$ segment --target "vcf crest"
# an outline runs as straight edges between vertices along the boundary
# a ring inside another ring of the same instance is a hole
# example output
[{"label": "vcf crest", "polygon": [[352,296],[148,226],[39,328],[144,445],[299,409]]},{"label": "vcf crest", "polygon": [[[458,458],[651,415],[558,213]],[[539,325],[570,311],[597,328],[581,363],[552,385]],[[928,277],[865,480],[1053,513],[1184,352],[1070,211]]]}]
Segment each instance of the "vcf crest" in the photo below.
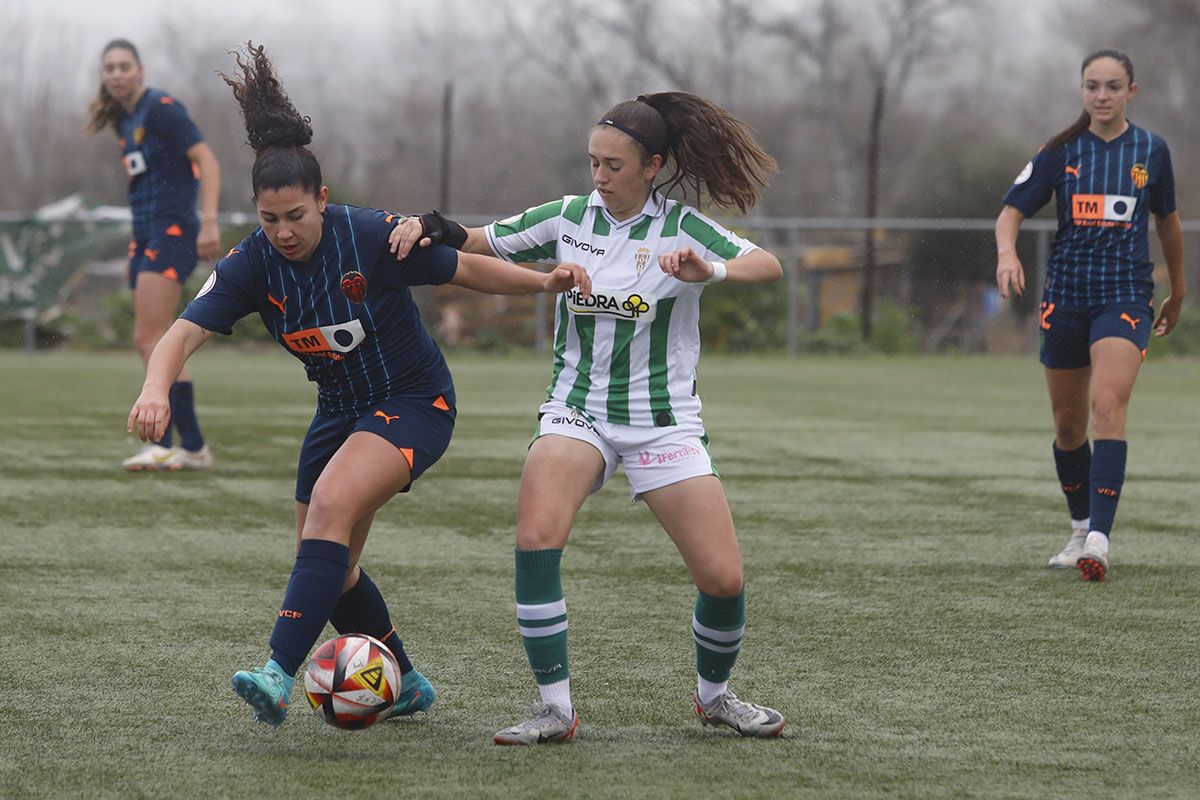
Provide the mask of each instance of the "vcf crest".
[{"label": "vcf crest", "polygon": [[367,289],[367,283],[365,278],[359,271],[349,271],[341,276],[340,286],[343,293],[350,301],[356,304],[361,304],[365,300]]},{"label": "vcf crest", "polygon": [[1147,184],[1149,177],[1148,170],[1144,164],[1138,163],[1131,168],[1131,178],[1136,189],[1143,189]]},{"label": "vcf crest", "polygon": [[635,273],[640,276],[648,264],[651,254],[650,248],[641,247],[636,251],[635,262]]}]

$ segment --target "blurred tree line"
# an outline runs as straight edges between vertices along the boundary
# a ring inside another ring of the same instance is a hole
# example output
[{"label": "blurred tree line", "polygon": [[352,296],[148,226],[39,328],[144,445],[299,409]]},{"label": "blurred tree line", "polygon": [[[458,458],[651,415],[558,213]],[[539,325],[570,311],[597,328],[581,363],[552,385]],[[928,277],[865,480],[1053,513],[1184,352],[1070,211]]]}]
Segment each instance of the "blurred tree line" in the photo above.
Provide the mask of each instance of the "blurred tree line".
[{"label": "blurred tree line", "polygon": [[[266,45],[297,108],[312,118],[316,151],[336,200],[408,212],[438,206],[444,84],[454,82],[448,210],[460,214],[509,214],[556,196],[590,190],[585,143],[590,124],[612,103],[644,92],[682,89],[709,96],[755,127],[782,168],[754,213],[769,216],[995,216],[1008,184],[1039,145],[1077,116],[1079,63],[1087,52],[1108,45],[1131,54],[1141,88],[1130,117],[1171,142],[1182,216],[1193,219],[1200,199],[1200,144],[1187,135],[1200,121],[1200,2],[1186,0],[1049,0],[1033,10],[975,0],[532,0],[448,0],[425,13],[361,17],[353,30],[340,10],[314,6],[289,25],[251,25],[214,15],[173,16],[139,41],[148,84],[169,90],[186,104],[222,163],[222,210],[249,210],[251,152],[229,91],[216,73],[233,65],[229,52],[250,37]],[[110,32],[63,25],[46,26],[17,3],[0,5],[0,43],[7,57],[0,79],[0,210],[25,210],[78,191],[93,202],[124,203],[124,180],[112,136],[82,133],[86,106],[98,87],[98,55]],[[990,235],[960,234],[910,239],[915,299],[987,280],[995,267]]]}]

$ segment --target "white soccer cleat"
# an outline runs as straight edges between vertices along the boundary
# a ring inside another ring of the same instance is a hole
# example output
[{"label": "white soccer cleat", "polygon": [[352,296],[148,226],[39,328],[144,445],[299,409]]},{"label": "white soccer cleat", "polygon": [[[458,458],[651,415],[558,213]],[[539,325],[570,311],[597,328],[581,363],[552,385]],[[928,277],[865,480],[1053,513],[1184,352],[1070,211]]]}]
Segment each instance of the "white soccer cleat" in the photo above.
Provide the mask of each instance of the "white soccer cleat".
[{"label": "white soccer cleat", "polygon": [[702,705],[697,695],[693,695],[696,712],[704,726],[725,725],[733,729],[742,736],[764,738],[778,737],[787,723],[781,713],[770,708],[740,700],[731,691],[726,691],[707,705]]},{"label": "white soccer cleat", "polygon": [[1060,552],[1049,559],[1048,566],[1053,569],[1068,569],[1076,567],[1077,562],[1084,549],[1086,536],[1073,536]]},{"label": "white soccer cleat", "polygon": [[579,726],[579,719],[577,714],[573,712],[569,716],[556,705],[546,705],[531,719],[496,732],[493,738],[494,743],[501,745],[527,745],[547,743],[563,743],[571,741],[577,733]]},{"label": "white soccer cleat", "polygon": [[138,453],[122,462],[123,468],[127,471],[156,471],[170,469],[169,464],[175,453],[175,449],[163,447],[152,443],[144,446]]},{"label": "white soccer cleat", "polygon": [[199,451],[190,451],[180,447],[175,449],[164,468],[172,471],[189,470],[206,470],[213,466],[214,459],[207,445],[203,445]]},{"label": "white soccer cleat", "polygon": [[1107,551],[1096,543],[1090,541],[1082,550],[1075,565],[1079,571],[1084,581],[1100,582],[1105,580],[1108,569],[1108,556]]}]

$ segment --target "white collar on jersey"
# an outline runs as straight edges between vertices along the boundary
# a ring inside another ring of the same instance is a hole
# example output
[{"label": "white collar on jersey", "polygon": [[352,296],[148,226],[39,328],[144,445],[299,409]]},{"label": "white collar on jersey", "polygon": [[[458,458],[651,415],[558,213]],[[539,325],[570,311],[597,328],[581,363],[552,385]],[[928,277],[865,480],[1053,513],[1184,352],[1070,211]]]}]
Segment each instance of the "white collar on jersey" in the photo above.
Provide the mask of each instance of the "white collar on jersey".
[{"label": "white collar on jersey", "polygon": [[[663,216],[666,212],[665,198],[661,194],[656,191],[652,191],[640,213],[645,216],[654,217]],[[598,191],[595,190],[589,195],[587,205],[607,209]],[[634,220],[639,217],[635,214],[630,220]]]}]

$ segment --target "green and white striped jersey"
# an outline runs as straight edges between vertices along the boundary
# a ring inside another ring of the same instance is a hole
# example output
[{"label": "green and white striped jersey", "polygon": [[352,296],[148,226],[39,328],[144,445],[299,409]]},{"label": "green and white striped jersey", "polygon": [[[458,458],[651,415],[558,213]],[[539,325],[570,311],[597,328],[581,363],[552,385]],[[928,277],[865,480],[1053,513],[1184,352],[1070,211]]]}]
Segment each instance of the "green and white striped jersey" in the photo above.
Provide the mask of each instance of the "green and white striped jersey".
[{"label": "green and white striped jersey", "polygon": [[726,261],[750,252],[756,245],[732,233],[690,206],[652,193],[641,214],[619,223],[608,213],[597,191],[588,196],[567,196],[490,225],[485,229],[492,251],[511,262],[578,263],[588,269],[594,291],[585,301],[576,290],[561,294],[556,305],[554,366],[547,400],[555,400],[611,423],[646,427],[698,422],[701,403],[696,391],[695,373],[700,351],[699,300],[705,285],[684,282],[664,274],[658,265],[658,256],[689,245],[707,260]]}]

